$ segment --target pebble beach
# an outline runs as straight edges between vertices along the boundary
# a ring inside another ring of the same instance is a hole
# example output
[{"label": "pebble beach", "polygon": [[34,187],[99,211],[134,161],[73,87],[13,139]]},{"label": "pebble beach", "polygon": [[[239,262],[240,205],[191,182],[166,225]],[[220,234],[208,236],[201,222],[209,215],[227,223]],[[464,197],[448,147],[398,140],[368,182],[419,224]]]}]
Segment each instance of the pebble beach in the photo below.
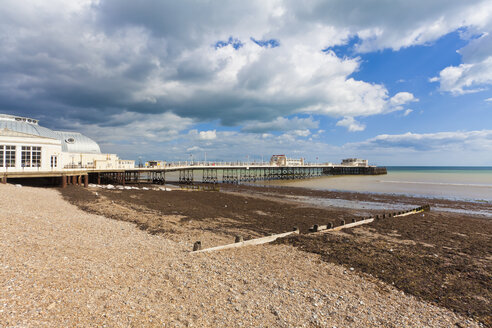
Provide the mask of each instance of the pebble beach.
[{"label": "pebble beach", "polygon": [[[480,327],[484,325],[452,311],[418,299],[355,269],[323,261],[320,255],[303,251],[293,246],[276,244],[247,247],[212,253],[190,254],[193,238],[186,234],[152,233],[133,223],[86,212],[65,200],[58,189],[20,187],[0,184],[0,327],[87,327],[91,326],[108,327]],[[225,241],[225,236],[208,229],[208,240],[219,243]],[[177,222],[177,215],[163,215],[160,219]],[[150,214],[137,207],[132,207],[134,213]]]}]

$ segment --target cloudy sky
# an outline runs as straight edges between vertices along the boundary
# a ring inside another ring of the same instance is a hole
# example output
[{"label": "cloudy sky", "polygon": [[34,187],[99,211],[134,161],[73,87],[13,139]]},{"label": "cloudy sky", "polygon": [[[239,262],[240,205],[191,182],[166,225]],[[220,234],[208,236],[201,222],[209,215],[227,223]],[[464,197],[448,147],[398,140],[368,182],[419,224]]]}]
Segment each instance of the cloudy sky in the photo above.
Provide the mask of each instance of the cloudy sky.
[{"label": "cloudy sky", "polygon": [[337,162],[346,157],[362,157],[381,165],[492,165],[492,2],[475,0],[392,0],[305,0],[192,1],[134,0],[3,0],[0,9],[0,112],[37,118],[48,128],[81,131],[99,142],[103,151],[116,153],[127,159],[203,160],[206,154],[208,160],[259,160],[281,153],[310,160]]}]

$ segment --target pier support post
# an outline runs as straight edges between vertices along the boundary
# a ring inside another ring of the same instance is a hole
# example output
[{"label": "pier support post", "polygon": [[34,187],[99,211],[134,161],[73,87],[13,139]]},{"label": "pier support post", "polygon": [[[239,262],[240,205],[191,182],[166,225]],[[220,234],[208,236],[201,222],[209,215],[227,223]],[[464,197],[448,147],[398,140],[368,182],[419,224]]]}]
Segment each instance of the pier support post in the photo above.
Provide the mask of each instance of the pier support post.
[{"label": "pier support post", "polygon": [[89,177],[87,173],[85,176],[84,174],[84,187],[87,188],[88,186],[89,181]]},{"label": "pier support post", "polygon": [[77,178],[76,176],[72,176],[72,185],[76,185],[77,183],[76,177]]},{"label": "pier support post", "polygon": [[101,180],[100,173],[97,173],[97,184],[100,185],[101,184]]},{"label": "pier support post", "polygon": [[61,180],[61,188],[66,188],[67,184],[67,177],[64,175],[62,175]]},{"label": "pier support post", "polygon": [[1,182],[2,184],[6,184],[7,182],[7,176],[5,173],[1,179]]}]

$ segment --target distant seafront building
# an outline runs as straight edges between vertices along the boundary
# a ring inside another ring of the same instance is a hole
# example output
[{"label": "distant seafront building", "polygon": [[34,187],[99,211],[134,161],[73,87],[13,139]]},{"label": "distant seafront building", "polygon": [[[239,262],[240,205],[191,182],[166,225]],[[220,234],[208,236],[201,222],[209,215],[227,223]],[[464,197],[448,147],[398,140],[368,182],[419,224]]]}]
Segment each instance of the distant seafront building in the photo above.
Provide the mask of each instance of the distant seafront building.
[{"label": "distant seafront building", "polygon": [[369,167],[368,166],[368,160],[361,159],[355,158],[350,158],[346,159],[343,159],[341,165],[348,166]]},{"label": "distant seafront building", "polygon": [[283,166],[303,166],[304,164],[304,160],[303,158],[297,159],[287,158],[286,155],[273,155],[270,160],[270,165]]},{"label": "distant seafront building", "polygon": [[122,169],[134,167],[134,160],[120,160],[116,154],[103,154],[95,141],[77,132],[55,131],[39,125],[38,120],[29,118],[10,115],[0,114],[0,172],[59,171],[81,168],[92,169]]}]

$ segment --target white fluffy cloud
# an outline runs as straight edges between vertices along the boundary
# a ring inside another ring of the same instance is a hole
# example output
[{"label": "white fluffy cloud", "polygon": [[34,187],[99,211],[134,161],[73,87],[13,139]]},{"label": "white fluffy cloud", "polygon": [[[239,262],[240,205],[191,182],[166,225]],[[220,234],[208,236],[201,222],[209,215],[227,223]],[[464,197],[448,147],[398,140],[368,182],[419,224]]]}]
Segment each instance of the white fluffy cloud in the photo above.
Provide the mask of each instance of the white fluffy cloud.
[{"label": "white fluffy cloud", "polygon": [[354,143],[360,148],[365,148],[408,149],[419,151],[432,151],[436,150],[457,152],[465,150],[479,151],[492,150],[492,130],[479,130],[477,131],[464,131],[448,132],[428,133],[422,134],[409,132],[404,134],[396,135],[391,135],[383,134],[359,143]]},{"label": "white fluffy cloud", "polygon": [[365,129],[365,125],[362,124],[358,122],[352,117],[344,117],[344,118],[336,123],[337,126],[341,126],[345,127],[351,132],[363,131]]},{"label": "white fluffy cloud", "polygon": [[216,130],[211,130],[207,131],[200,131],[199,134],[199,139],[204,140],[212,140],[216,139]]},{"label": "white fluffy cloud", "polygon": [[245,132],[256,132],[258,133],[272,131],[280,131],[303,130],[316,129],[319,125],[319,121],[314,121],[312,117],[305,118],[301,118],[295,117],[291,119],[286,118],[282,117],[279,117],[274,120],[269,122],[248,122],[243,126],[242,131]]},{"label": "white fluffy cloud", "polygon": [[444,69],[440,72],[439,77],[435,77],[430,80],[433,82],[440,82],[440,90],[443,91],[450,92],[456,95],[481,91],[488,85],[492,84],[492,55],[480,62],[476,63],[468,63],[457,66],[450,66]]}]

